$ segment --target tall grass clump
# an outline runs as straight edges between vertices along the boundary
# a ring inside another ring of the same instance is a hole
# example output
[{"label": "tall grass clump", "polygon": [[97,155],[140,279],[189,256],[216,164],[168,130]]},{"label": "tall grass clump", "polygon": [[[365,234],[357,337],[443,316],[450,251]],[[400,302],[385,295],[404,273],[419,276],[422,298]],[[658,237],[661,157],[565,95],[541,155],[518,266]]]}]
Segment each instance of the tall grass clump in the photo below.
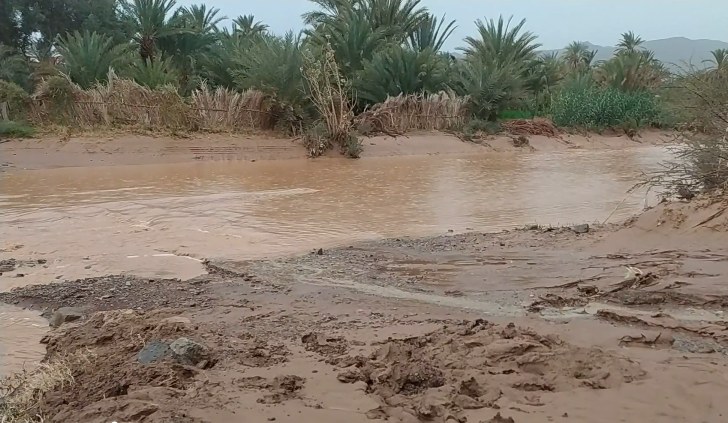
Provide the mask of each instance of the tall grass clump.
[{"label": "tall grass clump", "polygon": [[593,131],[630,127],[635,128],[642,128],[655,124],[660,113],[659,105],[656,97],[648,91],[624,91],[612,88],[593,87],[566,88],[554,98],[551,109],[551,118],[556,126],[575,128]]},{"label": "tall grass clump", "polygon": [[307,54],[303,73],[309,87],[311,99],[325,125],[328,136],[332,144],[338,145],[341,149],[342,153],[351,158],[358,158],[362,149],[362,143],[353,133],[353,119],[354,115],[349,98],[350,84],[342,74],[335,59],[334,51],[329,44],[325,44],[319,54]]}]

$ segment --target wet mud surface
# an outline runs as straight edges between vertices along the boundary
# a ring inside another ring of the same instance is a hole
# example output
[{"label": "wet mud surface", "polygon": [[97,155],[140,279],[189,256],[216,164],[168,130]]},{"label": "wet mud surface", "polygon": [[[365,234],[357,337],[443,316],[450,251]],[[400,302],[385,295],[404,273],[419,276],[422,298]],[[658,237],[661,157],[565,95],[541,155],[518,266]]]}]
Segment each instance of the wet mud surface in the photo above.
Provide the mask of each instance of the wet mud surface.
[{"label": "wet mud surface", "polygon": [[[330,249],[316,249],[299,257],[262,261],[205,261],[206,274],[189,280],[153,279],[114,275],[24,287],[0,294],[0,301],[37,310],[48,316],[63,306],[81,309],[81,317],[50,331],[44,339],[47,362],[82,353],[70,366],[76,383],[57,389],[37,406],[47,421],[227,422],[242,418],[258,421],[518,422],[570,421],[721,422],[728,413],[728,407],[722,399],[727,388],[728,343],[727,300],[728,251],[720,217],[707,221],[724,203],[659,207],[622,226],[547,228],[535,226],[495,234],[471,233],[420,239],[392,239]],[[141,359],[152,345],[170,346],[183,340],[204,352],[204,358],[184,362],[169,354],[153,360]]]}]

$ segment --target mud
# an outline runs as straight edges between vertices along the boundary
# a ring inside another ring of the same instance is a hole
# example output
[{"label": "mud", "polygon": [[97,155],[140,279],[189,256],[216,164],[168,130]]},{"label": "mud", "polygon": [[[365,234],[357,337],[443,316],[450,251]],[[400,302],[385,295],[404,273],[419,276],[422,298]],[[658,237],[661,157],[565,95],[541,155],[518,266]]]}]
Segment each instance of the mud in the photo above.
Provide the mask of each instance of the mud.
[{"label": "mud", "polygon": [[49,285],[31,285],[0,293],[0,302],[41,311],[45,317],[50,317],[59,307],[80,307],[90,313],[101,311],[124,309],[151,310],[166,307],[207,307],[210,301],[206,287],[215,278],[195,279],[184,281],[176,279],[148,279],[127,275],[110,275],[112,276],[81,279],[70,281],[57,282]]},{"label": "mud", "polygon": [[[0,172],[19,169],[40,169],[62,167],[131,165],[215,161],[235,161],[248,162],[274,160],[306,159],[307,151],[298,139],[285,139],[274,136],[257,136],[214,134],[176,138],[160,136],[106,133],[102,134],[80,134],[65,138],[47,136],[26,140],[8,140],[0,144],[0,155],[3,161],[0,165]],[[553,151],[575,149],[620,149],[650,145],[661,145],[672,141],[675,134],[655,131],[646,131],[636,141],[622,135],[608,136],[594,134],[587,136],[563,134],[559,137],[533,136],[528,139],[529,149],[516,148],[509,136],[492,137],[478,144],[463,141],[452,135],[440,133],[416,133],[394,138],[382,136],[363,139],[363,157],[378,157],[451,154],[471,154],[497,152],[538,151]],[[337,153],[331,152],[330,157],[340,157]]]},{"label": "mud", "polygon": [[367,358],[358,360],[354,369],[339,374],[338,379],[347,383],[361,381],[367,383],[367,390],[383,405],[368,414],[403,419],[403,412],[423,421],[449,421],[466,422],[465,410],[476,410],[484,408],[501,409],[509,403],[533,406],[542,406],[541,397],[546,392],[563,392],[582,387],[593,389],[608,389],[647,378],[647,374],[637,363],[594,349],[582,349],[571,346],[554,336],[543,336],[530,329],[517,328],[513,323],[503,326],[492,325],[482,319],[442,328],[422,336],[386,342]]},{"label": "mud", "polygon": [[[505,232],[453,234],[427,238],[403,238],[366,242],[340,248],[316,248],[306,255],[262,261],[204,261],[205,275],[187,280],[142,278],[118,275],[26,286],[0,295],[0,300],[47,313],[62,307],[83,307],[88,315],[53,330],[44,338],[47,363],[81,352],[85,358],[72,366],[75,382],[45,396],[36,409],[48,422],[224,422],[237,420],[323,422],[387,420],[393,422],[514,422],[575,421],[593,423],[621,421],[721,423],[728,412],[725,400],[728,338],[726,277],[728,260],[721,200],[660,205],[623,225],[591,225],[589,231],[533,225]],[[139,363],[139,352],[152,343],[167,343],[183,337],[201,345],[208,355],[203,364],[185,365],[170,357],[148,364]]]}]

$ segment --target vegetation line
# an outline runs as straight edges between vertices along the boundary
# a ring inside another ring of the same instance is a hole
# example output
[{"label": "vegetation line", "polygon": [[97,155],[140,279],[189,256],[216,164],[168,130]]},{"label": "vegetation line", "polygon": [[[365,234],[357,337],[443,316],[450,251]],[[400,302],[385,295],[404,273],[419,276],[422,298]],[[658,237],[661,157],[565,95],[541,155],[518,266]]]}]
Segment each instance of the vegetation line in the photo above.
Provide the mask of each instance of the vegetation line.
[{"label": "vegetation line", "polygon": [[[511,127],[551,136],[555,131],[553,125],[499,125],[500,120],[544,118],[563,129],[589,131],[619,130],[633,137],[644,127],[701,129],[708,125],[699,108],[701,92],[691,91],[686,77],[707,78],[728,68],[728,50],[716,50],[704,68],[676,75],[643,46],[643,40],[633,32],[625,32],[611,59],[595,62],[596,52],[577,40],[566,47],[562,55],[539,53],[538,36],[527,30],[526,21],[501,16],[475,20],[475,30],[454,53],[442,50],[457,25],[455,21],[433,15],[416,0],[311,0],[313,10],[301,16],[307,28],[299,33],[273,34],[251,15],[235,17],[229,27],[219,9],[202,4],[178,7],[175,0],[103,0],[87,2],[8,0],[0,21],[0,103],[4,120],[23,126],[126,127],[157,131],[230,131],[272,130],[303,137],[313,155],[338,144],[348,156],[356,157],[361,146],[357,136],[375,133],[398,134],[413,130],[438,130],[458,133],[461,138],[478,141],[485,135]],[[17,127],[0,135],[25,136]]]}]

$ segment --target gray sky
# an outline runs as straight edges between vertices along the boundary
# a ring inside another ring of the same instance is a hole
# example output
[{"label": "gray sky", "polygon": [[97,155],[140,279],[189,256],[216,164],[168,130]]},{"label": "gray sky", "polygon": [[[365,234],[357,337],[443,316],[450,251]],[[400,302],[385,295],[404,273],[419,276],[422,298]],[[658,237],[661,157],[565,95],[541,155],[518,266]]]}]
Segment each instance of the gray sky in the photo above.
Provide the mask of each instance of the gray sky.
[{"label": "gray sky", "polygon": [[[438,16],[446,13],[448,20],[456,20],[458,27],[448,41],[446,49],[451,50],[463,44],[461,39],[475,33],[474,20],[481,18],[497,18],[500,13],[506,17],[513,15],[516,22],[523,18],[527,19],[526,28],[539,36],[539,42],[547,49],[561,48],[573,40],[589,41],[597,45],[615,45],[621,33],[631,30],[648,40],[682,36],[693,39],[703,38],[728,41],[728,0],[664,0],[660,1],[588,0],[422,0],[421,4]],[[222,14],[232,18],[245,14],[252,14],[259,20],[269,25],[273,32],[282,34],[290,29],[298,31],[303,28],[301,14],[314,8],[311,2],[304,0],[178,0],[179,5],[201,3],[220,8]]]}]

